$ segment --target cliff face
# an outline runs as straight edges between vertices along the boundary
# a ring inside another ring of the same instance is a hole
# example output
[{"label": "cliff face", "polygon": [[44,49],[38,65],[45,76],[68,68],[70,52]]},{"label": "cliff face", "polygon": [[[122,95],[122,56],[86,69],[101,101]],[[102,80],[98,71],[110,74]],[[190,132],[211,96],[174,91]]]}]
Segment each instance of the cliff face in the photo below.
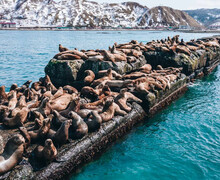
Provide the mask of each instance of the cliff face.
[{"label": "cliff face", "polygon": [[17,23],[18,26],[79,26],[96,27],[100,26],[123,27],[135,27],[139,26],[144,27],[154,27],[163,25],[164,26],[169,26],[188,25],[197,27],[200,26],[194,19],[187,14],[181,11],[166,7],[157,7],[150,9],[145,6],[139,4],[134,2],[116,3],[102,3],[100,4],[96,2],[83,0],[59,0],[61,1],[45,0],[0,0],[0,13],[4,20],[11,20]]}]

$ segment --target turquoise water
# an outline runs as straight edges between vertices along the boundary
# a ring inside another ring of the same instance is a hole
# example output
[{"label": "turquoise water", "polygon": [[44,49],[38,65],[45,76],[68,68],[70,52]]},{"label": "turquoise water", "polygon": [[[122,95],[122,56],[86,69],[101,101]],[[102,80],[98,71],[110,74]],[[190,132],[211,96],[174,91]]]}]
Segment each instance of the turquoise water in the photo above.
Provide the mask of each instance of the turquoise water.
[{"label": "turquoise water", "polygon": [[[128,135],[118,142],[97,160],[84,167],[79,174],[73,175],[71,179],[106,179],[191,179],[220,179],[220,78],[220,66],[212,74],[190,86],[188,91],[183,97],[176,101],[149,121],[136,128]],[[159,39],[178,34],[174,32],[124,31],[97,32],[93,31],[86,32],[60,31],[0,31],[0,85],[6,85],[8,91],[11,84],[17,82],[19,85],[30,79],[36,81],[40,77],[44,75],[44,67],[57,51],[58,45],[60,43],[69,48],[88,49],[104,48],[106,49],[115,42],[122,43],[127,42],[133,39],[145,42],[155,39]],[[186,40],[207,36],[213,34],[195,34],[177,33]]]}]

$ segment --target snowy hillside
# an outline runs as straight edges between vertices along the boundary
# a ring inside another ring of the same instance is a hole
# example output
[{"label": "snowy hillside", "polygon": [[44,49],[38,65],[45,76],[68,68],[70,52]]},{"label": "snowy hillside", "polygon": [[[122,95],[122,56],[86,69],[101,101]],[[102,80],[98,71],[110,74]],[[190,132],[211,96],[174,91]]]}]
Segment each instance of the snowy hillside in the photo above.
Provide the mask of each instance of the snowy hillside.
[{"label": "snowy hillside", "polygon": [[2,19],[13,21],[17,23],[17,26],[85,26],[93,28],[102,26],[121,27],[135,27],[139,26],[144,27],[148,26],[152,27],[161,26],[176,26],[180,25],[200,26],[195,20],[185,13],[184,12],[165,7],[160,7],[149,9],[145,6],[133,2],[117,3],[112,4],[104,3],[100,4],[96,2],[89,1],[83,0],[61,0],[57,1],[49,0],[0,0],[0,16],[2,16]]}]

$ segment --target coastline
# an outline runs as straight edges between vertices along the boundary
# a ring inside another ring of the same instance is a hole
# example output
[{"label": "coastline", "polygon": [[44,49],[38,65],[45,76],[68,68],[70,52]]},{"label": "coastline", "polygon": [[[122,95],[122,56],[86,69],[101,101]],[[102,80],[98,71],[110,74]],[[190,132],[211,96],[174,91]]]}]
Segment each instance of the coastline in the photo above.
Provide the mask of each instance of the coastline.
[{"label": "coastline", "polygon": [[220,35],[220,30],[181,30],[175,29],[177,30],[160,29],[70,29],[72,28],[67,29],[51,28],[34,28],[30,27],[25,28],[21,27],[22,28],[0,28],[0,31],[165,31],[187,33],[219,33]]}]

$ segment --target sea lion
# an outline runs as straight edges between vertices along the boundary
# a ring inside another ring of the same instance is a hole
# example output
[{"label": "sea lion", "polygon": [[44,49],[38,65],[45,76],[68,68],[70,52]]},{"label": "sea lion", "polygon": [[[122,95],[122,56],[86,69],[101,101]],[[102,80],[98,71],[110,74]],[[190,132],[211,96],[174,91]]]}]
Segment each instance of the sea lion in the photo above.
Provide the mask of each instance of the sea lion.
[{"label": "sea lion", "polygon": [[23,124],[27,119],[28,114],[29,110],[29,109],[25,107],[23,108],[16,114],[17,115],[11,118],[7,117],[4,117],[3,122],[4,125],[8,127],[16,127],[23,126]]},{"label": "sea lion", "polygon": [[141,72],[148,73],[150,73],[152,69],[152,66],[150,64],[146,64],[141,67],[140,68]]},{"label": "sea lion", "polygon": [[86,70],[85,73],[86,73],[86,77],[84,79],[84,83],[87,85],[91,84],[95,78],[95,76],[94,72],[90,70]]},{"label": "sea lion", "polygon": [[31,138],[29,134],[28,133],[27,129],[24,127],[19,127],[19,130],[21,134],[24,138],[25,139],[25,143],[24,146],[26,150],[29,146],[31,142]]},{"label": "sea lion", "polygon": [[10,88],[10,91],[14,90],[18,88],[18,85],[15,83],[13,83]]},{"label": "sea lion", "polygon": [[57,59],[60,60],[74,60],[81,59],[81,57],[77,55],[73,54],[62,54],[60,57],[59,55]]},{"label": "sea lion", "polygon": [[41,140],[46,138],[46,136],[50,129],[51,119],[52,121],[53,116],[50,117],[45,119],[44,120],[42,126],[36,131],[28,131],[28,135],[29,134],[31,138],[31,142],[37,142],[35,141],[39,139]]},{"label": "sea lion", "polygon": [[44,148],[43,146],[38,146],[34,149],[33,153],[34,153],[38,160],[43,161],[47,164],[48,164],[54,160],[56,158],[57,154],[57,150],[53,143],[54,142],[50,139],[46,139],[45,142]]},{"label": "sea lion", "polygon": [[119,106],[115,103],[114,104],[114,99],[111,97],[109,97],[106,101],[102,111],[100,114],[101,117],[103,122],[106,122],[112,119],[116,114],[119,115],[123,116],[127,114],[125,111],[121,110]]},{"label": "sea lion", "polygon": [[92,110],[94,111],[92,111],[88,114],[88,118],[85,120],[86,125],[87,124],[89,132],[93,132],[99,129],[102,122],[102,118],[101,117],[98,113],[99,112]]},{"label": "sea lion", "polygon": [[105,76],[96,80],[93,81],[92,86],[96,86],[102,83],[103,81],[108,80],[112,80],[113,78],[112,71],[111,67],[110,69],[108,69]]},{"label": "sea lion", "polygon": [[16,90],[15,92],[14,90],[10,92],[11,96],[9,96],[9,97],[8,100],[9,98],[8,106],[10,110],[14,109],[16,107],[17,101],[17,95]]},{"label": "sea lion", "polygon": [[53,114],[54,116],[52,120],[53,125],[56,127],[60,127],[62,123],[68,120],[69,119],[61,115],[60,114],[60,113],[55,110],[53,110]]},{"label": "sea lion", "polygon": [[71,94],[71,95],[67,93],[64,93],[63,95],[53,100],[51,100],[49,101],[50,107],[54,110],[61,111],[65,110],[71,101],[78,97],[76,94]]},{"label": "sea lion", "polygon": [[69,103],[68,108],[62,111],[60,111],[60,115],[65,116],[63,117],[68,117],[68,113],[71,111],[73,111],[77,112],[80,108],[80,98],[77,97],[73,99],[72,102]]},{"label": "sea lion", "polygon": [[5,86],[1,86],[0,89],[0,103],[7,101],[7,95],[5,91]]},{"label": "sea lion", "polygon": [[22,156],[24,151],[24,145],[25,141],[21,134],[17,134],[10,138],[6,144],[3,152],[0,156],[0,173],[1,175],[9,171],[13,168],[22,160]]},{"label": "sea lion", "polygon": [[130,112],[131,110],[131,106],[130,108],[127,104],[127,101],[130,100],[140,103],[142,103],[142,100],[133,95],[132,93],[126,91],[128,90],[125,88],[124,88],[120,90],[120,93],[114,100],[117,105],[119,105],[119,107],[123,110],[127,112]]},{"label": "sea lion", "polygon": [[47,97],[45,98],[41,101],[41,102],[40,106],[37,108],[33,108],[32,111],[37,111],[41,113],[44,117],[46,117],[50,114],[52,109],[49,102],[49,98]]},{"label": "sea lion", "polygon": [[20,108],[27,107],[27,104],[25,99],[27,98],[23,95],[21,96],[20,97],[20,98],[18,102],[17,103],[16,107]]},{"label": "sea lion", "polygon": [[60,127],[57,131],[58,132],[52,132],[52,135],[49,130],[49,132],[47,136],[48,136],[48,138],[52,139],[55,145],[61,146],[62,145],[66,143],[69,138],[69,128],[72,124],[72,120],[68,120],[64,121]]},{"label": "sea lion", "polygon": [[69,50],[65,47],[63,47],[60,43],[59,45],[59,51],[62,52],[67,51]]},{"label": "sea lion", "polygon": [[75,88],[69,85],[67,85],[63,87],[63,90],[70,94],[74,94],[72,93],[78,94],[78,90]]},{"label": "sea lion", "polygon": [[80,116],[76,113],[72,111],[70,112],[69,113],[69,118],[73,119],[72,120],[72,124],[71,129],[72,137],[75,139],[79,139],[86,135],[87,133],[88,135],[88,127],[87,125]]},{"label": "sea lion", "polygon": [[52,100],[53,100],[63,95],[64,93],[63,89],[64,88],[60,87],[59,88],[55,94],[49,99]]}]

